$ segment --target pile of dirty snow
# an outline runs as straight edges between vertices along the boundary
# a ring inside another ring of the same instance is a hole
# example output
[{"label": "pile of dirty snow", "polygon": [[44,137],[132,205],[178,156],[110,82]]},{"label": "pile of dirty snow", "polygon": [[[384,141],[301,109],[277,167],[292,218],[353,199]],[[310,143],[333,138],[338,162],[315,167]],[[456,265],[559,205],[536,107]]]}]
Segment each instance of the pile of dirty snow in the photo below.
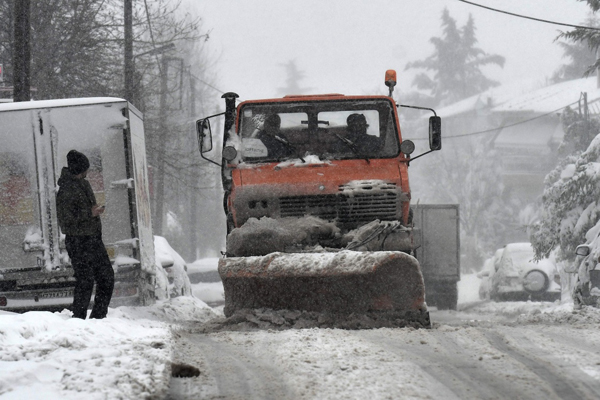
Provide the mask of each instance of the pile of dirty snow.
[{"label": "pile of dirty snow", "polygon": [[204,333],[223,331],[244,331],[302,329],[318,328],[343,329],[355,330],[359,329],[392,328],[402,328],[406,327],[421,328],[431,328],[428,316],[418,312],[379,311],[375,312],[345,314],[327,313],[293,310],[275,310],[262,308],[252,310],[246,309],[237,311],[231,316],[227,318],[217,318],[201,325],[197,330]]},{"label": "pile of dirty snow", "polygon": [[278,219],[273,219],[268,217],[256,218],[250,218],[242,227],[234,229],[227,237],[227,254],[238,257],[263,255],[275,252],[282,252],[293,249],[300,250],[308,246],[315,246],[323,239],[333,239],[340,236],[340,230],[335,224],[312,216],[307,216],[300,218],[289,217]]},{"label": "pile of dirty snow", "polygon": [[538,309],[520,315],[517,319],[517,323],[531,323],[552,324],[583,325],[592,324],[596,325],[600,324],[600,309],[590,306],[584,306],[580,309],[574,309],[572,304],[565,304],[544,310]]}]

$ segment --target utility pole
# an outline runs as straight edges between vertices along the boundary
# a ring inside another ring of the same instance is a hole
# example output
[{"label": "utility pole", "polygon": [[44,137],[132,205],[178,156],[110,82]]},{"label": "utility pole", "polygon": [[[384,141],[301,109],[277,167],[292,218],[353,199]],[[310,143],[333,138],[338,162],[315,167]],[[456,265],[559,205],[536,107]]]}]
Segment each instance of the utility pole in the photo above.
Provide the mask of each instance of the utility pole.
[{"label": "utility pole", "polygon": [[157,159],[156,184],[156,196],[155,225],[153,224],[156,234],[162,235],[163,224],[164,204],[165,158],[167,133],[168,126],[167,123],[167,102],[168,80],[169,57],[163,56],[161,63],[161,83],[159,118],[159,127],[158,140],[156,144]]},{"label": "utility pole", "polygon": [[31,101],[30,90],[30,62],[31,58],[30,41],[30,25],[29,21],[30,15],[30,0],[20,0],[14,2],[14,44],[13,67],[13,98],[14,102]]},{"label": "utility pole", "polygon": [[[190,232],[189,236],[190,242],[189,244],[190,248],[190,261],[193,262],[198,257],[197,250],[197,231],[198,227],[197,223],[198,217],[198,205],[197,201],[198,195],[195,190],[195,184],[198,180],[196,175],[192,173],[189,173],[190,178],[189,189],[190,194],[189,199],[189,220]],[[196,116],[196,94],[195,79],[190,72],[190,105],[189,112],[190,120],[193,120]],[[195,129],[191,129],[191,139],[190,143],[195,143],[196,136],[195,133]],[[195,128],[195,124],[191,125]]]},{"label": "utility pole", "polygon": [[134,72],[133,49],[133,40],[132,17],[132,4],[133,0],[124,0],[124,77],[125,99],[132,103],[133,103],[135,95],[134,94]]}]

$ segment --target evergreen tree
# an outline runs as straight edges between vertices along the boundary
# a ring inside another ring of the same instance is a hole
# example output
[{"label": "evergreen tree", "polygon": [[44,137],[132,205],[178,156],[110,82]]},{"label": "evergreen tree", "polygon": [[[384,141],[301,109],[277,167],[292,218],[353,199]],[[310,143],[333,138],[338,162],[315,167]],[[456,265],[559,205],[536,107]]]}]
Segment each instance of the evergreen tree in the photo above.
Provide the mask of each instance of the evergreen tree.
[{"label": "evergreen tree", "polygon": [[[556,39],[565,39],[576,44],[586,44],[588,49],[593,55],[597,54],[600,46],[600,31],[583,28],[576,28],[567,32],[562,32]],[[586,61],[573,59],[573,63],[583,61],[585,66],[587,67],[584,71],[584,75],[588,75],[597,70],[600,66],[600,59],[594,56],[591,64]],[[585,1],[593,12],[594,13],[600,10],[600,0],[576,0],[580,2]],[[597,19],[591,17],[586,23],[590,26],[597,27]]]},{"label": "evergreen tree", "polygon": [[304,94],[308,92],[311,88],[304,88],[300,86],[300,82],[305,78],[305,72],[298,69],[297,65],[295,60],[291,60],[284,64],[283,65],[285,68],[287,76],[286,81],[286,86],[278,88],[278,93],[281,95],[293,95]]},{"label": "evergreen tree", "polygon": [[[577,41],[572,43],[562,41],[557,43],[563,48],[563,58],[569,59],[569,62],[561,66],[553,75],[551,79],[555,83],[584,77],[589,67],[595,63],[596,59],[595,52],[585,43],[581,41]],[[600,27],[600,21],[594,17],[589,17],[583,25],[596,27]]]},{"label": "evergreen tree", "polygon": [[448,10],[444,9],[442,16],[442,24],[443,32],[442,37],[434,37],[430,39],[435,48],[435,53],[423,60],[408,63],[405,69],[417,68],[425,70],[431,74],[423,72],[414,77],[413,86],[430,93],[432,106],[452,103],[483,91],[499,84],[485,77],[480,68],[486,65],[493,64],[503,67],[505,59],[501,55],[489,55],[476,45],[475,25],[471,14],[465,25],[459,29],[455,21],[450,15]]}]

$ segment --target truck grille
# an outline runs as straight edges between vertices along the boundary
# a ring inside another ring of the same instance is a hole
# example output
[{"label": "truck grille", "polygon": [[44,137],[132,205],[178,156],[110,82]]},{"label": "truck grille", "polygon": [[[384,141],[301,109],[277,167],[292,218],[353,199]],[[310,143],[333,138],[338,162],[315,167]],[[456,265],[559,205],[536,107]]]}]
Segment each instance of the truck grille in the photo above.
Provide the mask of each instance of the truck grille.
[{"label": "truck grille", "polygon": [[395,191],[379,191],[370,193],[358,192],[358,193],[285,197],[280,198],[280,209],[281,217],[301,217],[305,215],[310,215],[329,220],[336,220],[341,223],[369,222],[376,219],[385,220],[394,220],[399,219],[397,195]]}]

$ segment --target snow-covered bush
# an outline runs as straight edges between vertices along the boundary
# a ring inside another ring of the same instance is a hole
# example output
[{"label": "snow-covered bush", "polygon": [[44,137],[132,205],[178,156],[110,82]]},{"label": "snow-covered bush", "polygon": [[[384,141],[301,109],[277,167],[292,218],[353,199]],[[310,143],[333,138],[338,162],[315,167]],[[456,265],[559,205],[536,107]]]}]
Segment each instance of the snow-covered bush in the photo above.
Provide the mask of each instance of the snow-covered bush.
[{"label": "snow-covered bush", "polygon": [[586,234],[596,225],[600,218],[600,135],[597,135],[592,141],[587,150],[580,154],[566,157],[546,178],[540,220],[531,226],[531,241],[538,258],[548,257],[553,249],[557,248],[557,260],[573,261],[575,257],[575,249],[578,245],[586,242]]}]

